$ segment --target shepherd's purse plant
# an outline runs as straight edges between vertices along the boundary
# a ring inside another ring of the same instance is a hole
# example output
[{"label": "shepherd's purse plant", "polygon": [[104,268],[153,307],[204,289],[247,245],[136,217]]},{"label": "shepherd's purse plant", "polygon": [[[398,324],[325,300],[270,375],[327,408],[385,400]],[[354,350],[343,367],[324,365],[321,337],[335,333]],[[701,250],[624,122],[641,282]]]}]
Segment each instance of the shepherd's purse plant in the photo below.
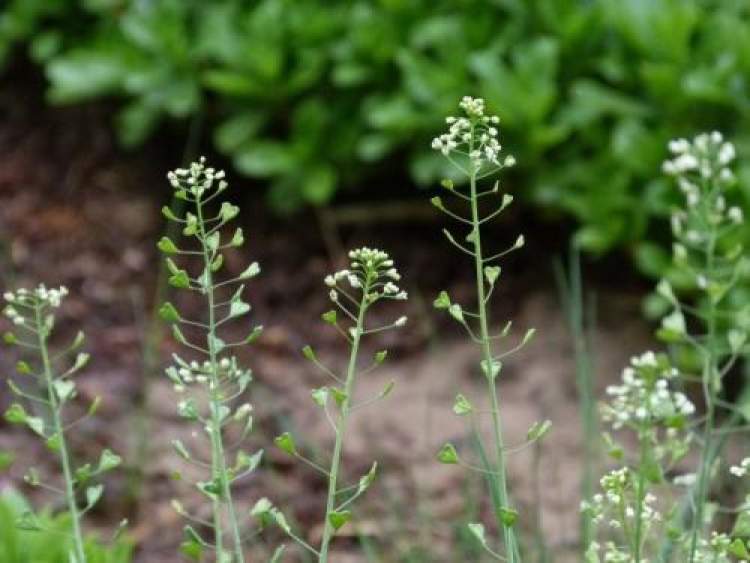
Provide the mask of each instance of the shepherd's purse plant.
[{"label": "shepherd's purse plant", "polygon": [[[242,367],[230,350],[252,343],[260,334],[263,327],[249,328],[247,337],[235,342],[227,342],[219,335],[225,325],[248,314],[251,306],[242,299],[244,282],[256,276],[261,270],[255,261],[238,275],[217,279],[224,265],[224,251],[242,246],[244,239],[242,228],[238,228],[224,241],[223,228],[239,214],[239,208],[225,200],[219,204],[218,198],[228,187],[224,173],[206,165],[204,157],[186,169],[177,169],[167,175],[177,198],[185,201],[189,207],[184,216],[178,216],[168,207],[163,208],[164,217],[181,224],[184,237],[193,242],[182,247],[164,236],[157,245],[165,255],[170,275],[169,282],[173,287],[194,292],[202,298],[206,314],[199,320],[186,318],[170,301],[161,306],[160,315],[172,325],[174,338],[185,347],[194,359],[173,354],[174,364],[165,371],[176,391],[184,397],[178,404],[178,413],[185,419],[199,424],[207,437],[210,449],[210,460],[201,460],[201,450],[175,439],[173,446],[181,458],[208,473],[206,480],[196,483],[198,490],[210,500],[212,508],[211,522],[207,522],[192,513],[177,500],[173,501],[174,509],[188,520],[213,529],[213,541],[206,540],[192,524],[186,525],[183,553],[200,560],[205,549],[214,550],[219,563],[241,563],[245,561],[243,543],[246,535],[232,496],[232,484],[257,469],[263,451],[250,454],[242,450],[241,443],[253,427],[252,406],[243,398],[252,378],[250,370]],[[231,452],[228,437],[233,429],[236,452]],[[172,260],[175,255],[183,258],[187,264],[179,265]],[[199,271],[195,276],[188,273],[193,266]]]},{"label": "shepherd's purse plant", "polygon": [[252,512],[263,522],[273,521],[291,538],[314,556],[319,563],[326,563],[330,560],[331,544],[336,532],[352,518],[351,506],[371,485],[377,473],[377,462],[373,462],[369,471],[352,484],[342,485],[345,436],[350,417],[354,412],[383,398],[394,388],[391,381],[377,396],[355,400],[357,379],[381,365],[386,360],[387,350],[376,352],[369,366],[364,369],[360,367],[361,344],[365,336],[404,326],[408,319],[403,315],[391,323],[373,327],[368,320],[368,313],[377,302],[393,300],[407,300],[407,293],[397,285],[400,275],[389,255],[380,250],[365,247],[349,252],[350,267],[327,276],[324,283],[329,289],[329,298],[336,307],[322,315],[323,321],[338,331],[349,345],[349,358],[345,374],[340,376],[322,363],[309,345],[303,349],[304,357],[330,378],[333,383],[311,390],[311,400],[322,410],[335,436],[333,451],[325,467],[303,455],[291,433],[286,432],[274,439],[276,446],[284,452],[300,460],[326,477],[328,484],[322,538],[318,549],[312,546],[293,530],[281,511],[264,498],[258,502]]},{"label": "shepherd's purse plant", "polygon": [[[95,482],[104,474],[120,465],[121,458],[108,449],[103,450],[97,463],[76,466],[71,454],[68,438],[69,431],[77,424],[97,411],[100,402],[97,398],[90,404],[85,414],[75,421],[66,417],[66,405],[78,397],[74,377],[88,363],[89,355],[80,351],[86,339],[81,331],[61,353],[54,354],[49,346],[56,320],[55,313],[69,292],[66,287],[50,288],[41,285],[32,290],[22,289],[4,294],[5,303],[4,314],[14,324],[14,331],[4,334],[5,342],[29,351],[29,358],[16,363],[16,370],[20,376],[18,380],[8,379],[9,388],[19,399],[27,401],[29,410],[19,402],[13,403],[5,413],[5,418],[9,423],[25,425],[44,440],[47,448],[58,456],[62,475],[62,487],[42,482],[39,471],[32,466],[23,479],[31,486],[44,488],[63,497],[69,514],[69,530],[70,545],[68,558],[71,563],[87,563],[87,556],[82,525],[82,517],[94,507],[103,494],[103,485]],[[44,522],[30,511],[21,515],[16,525],[23,529],[43,531]],[[83,499],[79,499],[79,490],[83,490]]]},{"label": "shepherd's purse plant", "polygon": [[[692,141],[677,139],[668,145],[673,157],[664,163],[663,172],[675,177],[685,203],[672,214],[674,272],[671,281],[662,278],[656,291],[669,308],[656,335],[670,347],[669,354],[646,353],[633,359],[622,375],[622,384],[607,388],[611,401],[603,407],[603,418],[614,430],[627,429],[634,431],[639,447],[635,455],[606,435],[609,451],[622,465],[601,479],[602,492],[584,503],[584,509],[615,532],[603,547],[594,541],[587,551],[587,561],[596,562],[602,549],[605,561],[638,563],[647,561],[728,562],[732,556],[745,561],[750,558],[746,541],[750,534],[750,505],[747,501],[734,509],[722,508],[711,493],[723,461],[719,455],[728,435],[748,429],[737,424],[739,411],[725,396],[725,379],[737,360],[748,353],[747,337],[750,326],[750,309],[732,307],[731,290],[748,276],[748,262],[738,238],[738,227],[745,221],[741,208],[727,203],[735,178],[729,167],[735,156],[735,149],[719,132],[698,134]],[[697,470],[680,474],[669,483],[666,476],[680,470],[679,464],[694,445],[699,447]],[[718,514],[737,515],[731,534],[716,530]],[[693,388],[701,398],[704,412],[700,416],[687,394]],[[745,463],[728,468],[735,476],[745,476]]]},{"label": "shepherd's purse plant", "polygon": [[[479,183],[516,164],[513,155],[502,157],[498,129],[499,117],[485,114],[485,104],[483,99],[466,96],[460,101],[461,117],[446,117],[448,131],[433,140],[432,147],[443,155],[467,182],[469,186],[457,186],[450,180],[444,180],[442,186],[447,192],[464,201],[469,210],[467,214],[450,210],[438,195],[430,200],[434,206],[464,226],[466,234],[459,236],[444,228],[444,234],[450,243],[471,259],[476,287],[476,309],[472,311],[453,301],[446,291],[442,291],[434,302],[436,308],[445,311],[464,327],[472,341],[479,347],[481,358],[479,366],[486,380],[492,431],[491,454],[484,446],[478,430],[478,417],[482,414],[463,393],[457,396],[453,408],[455,415],[470,417],[478,441],[483,467],[477,467],[463,461],[452,443],[446,443],[437,455],[440,462],[448,464],[458,464],[486,475],[498,529],[502,531],[505,556],[493,549],[481,523],[472,523],[468,527],[486,551],[495,558],[513,563],[521,562],[521,557],[515,526],[518,513],[512,502],[507,481],[506,457],[509,452],[503,434],[501,416],[501,402],[498,396],[497,381],[505,358],[525,345],[533,337],[534,329],[528,330],[518,344],[499,352],[495,344],[509,336],[511,325],[510,321],[496,334],[492,333],[488,304],[502,272],[498,262],[502,257],[524,246],[524,238],[521,234],[510,247],[494,254],[487,253],[482,244],[482,227],[502,213],[513,200],[510,194],[503,194],[494,210],[483,216],[480,212],[480,200],[498,198],[500,193],[498,180],[491,188],[481,189]],[[527,443],[539,439],[549,428],[549,422],[533,425],[528,434]]]}]

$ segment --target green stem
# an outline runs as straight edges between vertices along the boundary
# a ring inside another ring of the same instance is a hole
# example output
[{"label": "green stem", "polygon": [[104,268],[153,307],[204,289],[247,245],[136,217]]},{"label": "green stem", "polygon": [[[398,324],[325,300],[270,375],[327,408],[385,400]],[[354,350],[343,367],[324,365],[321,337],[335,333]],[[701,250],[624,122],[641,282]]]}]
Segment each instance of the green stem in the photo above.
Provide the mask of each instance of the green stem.
[{"label": "green stem", "polygon": [[[703,526],[704,512],[708,494],[710,475],[710,468],[712,464],[712,445],[715,422],[715,410],[714,399],[720,383],[714,380],[717,376],[716,361],[714,349],[716,345],[716,304],[709,294],[709,307],[707,318],[706,350],[704,358],[702,374],[702,382],[706,407],[706,419],[704,425],[704,441],[701,458],[698,486],[694,500],[694,513],[691,525],[690,554],[689,559],[690,563],[694,563],[697,552],[698,540]],[[708,244],[706,255],[706,272],[709,278],[713,280],[716,234],[712,231]]]},{"label": "green stem", "polygon": [[352,341],[344,392],[345,396],[341,406],[336,426],[336,437],[329,474],[329,484],[327,498],[324,530],[318,559],[319,563],[328,563],[329,546],[335,530],[330,520],[330,516],[335,510],[337,483],[342,459],[343,443],[349,415],[352,396],[355,388],[357,359],[366,309],[366,298],[371,284],[369,276],[363,288],[362,298],[360,303],[355,332]]},{"label": "green stem", "polygon": [[642,558],[643,530],[643,508],[645,496],[646,477],[645,468],[644,468],[648,454],[649,443],[645,431],[640,431],[639,436],[640,449],[638,477],[636,493],[636,508],[633,552],[634,550],[634,563],[640,563]]},{"label": "green stem", "polygon": [[217,557],[223,553],[222,505],[226,503],[232,533],[236,563],[244,563],[244,557],[241,533],[233,502],[227,470],[222,433],[221,409],[223,400],[216,347],[216,337],[215,298],[211,266],[214,258],[207,245],[202,203],[197,199],[196,209],[204,261],[205,283],[208,306],[208,324],[207,345],[211,370],[210,394],[212,465],[212,476],[215,482],[221,483],[221,493],[214,495],[213,501],[215,542]]},{"label": "green stem", "polygon": [[76,501],[74,487],[74,480],[69,453],[63,430],[64,426],[61,417],[61,406],[54,390],[52,369],[47,344],[48,333],[44,323],[41,306],[37,305],[35,309],[35,320],[38,337],[38,343],[43,366],[43,372],[52,413],[52,419],[54,434],[59,440],[59,455],[61,462],[65,484],[65,496],[71,518],[72,532],[77,563],[86,563],[86,558],[80,520],[80,515]]},{"label": "green stem", "polygon": [[[496,459],[497,495],[502,507],[507,507],[508,503],[507,482],[504,446],[495,378],[492,374],[493,357],[491,348],[486,307],[480,228],[476,180],[476,171],[470,175],[471,206],[474,246],[475,272],[482,356],[487,369],[488,389],[491,401],[492,424]],[[505,526],[498,511],[496,515],[498,526],[502,529],[503,533],[507,562],[514,563],[520,559],[516,558],[515,535],[511,527]]]}]

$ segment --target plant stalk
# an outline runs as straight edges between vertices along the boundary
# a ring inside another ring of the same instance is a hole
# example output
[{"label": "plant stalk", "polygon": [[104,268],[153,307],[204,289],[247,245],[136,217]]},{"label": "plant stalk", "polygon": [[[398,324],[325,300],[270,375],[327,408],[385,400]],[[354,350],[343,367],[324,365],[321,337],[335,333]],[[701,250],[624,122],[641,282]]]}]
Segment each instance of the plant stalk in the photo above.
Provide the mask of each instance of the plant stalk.
[{"label": "plant stalk", "polygon": [[196,208],[204,261],[206,290],[208,305],[208,324],[207,345],[211,370],[210,401],[211,422],[212,474],[214,481],[221,484],[221,492],[214,495],[213,501],[215,541],[217,555],[221,556],[223,551],[222,504],[226,502],[233,539],[234,552],[237,563],[244,563],[244,557],[241,533],[233,502],[231,491],[231,485],[228,478],[222,434],[221,410],[223,399],[221,392],[221,384],[218,373],[219,368],[217,359],[216,342],[215,296],[211,266],[214,258],[207,245],[202,203],[197,199]]},{"label": "plant stalk", "polygon": [[329,475],[329,484],[327,498],[324,531],[319,554],[319,563],[327,563],[330,543],[335,532],[333,525],[330,520],[330,516],[335,510],[337,484],[342,458],[344,436],[347,425],[351,400],[355,385],[357,360],[360,342],[364,324],[364,318],[366,310],[366,301],[370,286],[369,276],[363,289],[356,326],[356,330],[353,336],[345,386],[345,396],[341,406],[336,426],[336,437]]},{"label": "plant stalk", "polygon": [[[492,374],[493,358],[490,342],[484,283],[483,265],[476,179],[476,171],[472,171],[470,178],[471,206],[474,246],[475,271],[482,356],[487,369],[488,390],[491,401],[492,422],[496,462],[495,473],[497,477],[497,497],[502,507],[507,507],[508,503],[507,481],[504,445],[495,378]],[[507,562],[514,563],[520,561],[516,556],[516,538],[512,528],[503,524],[499,510],[495,517],[503,533]]]},{"label": "plant stalk", "polygon": [[75,497],[74,480],[69,453],[63,430],[63,426],[60,409],[61,407],[54,389],[53,382],[52,366],[50,361],[47,343],[48,334],[42,316],[41,308],[38,304],[35,308],[35,320],[37,331],[39,347],[43,366],[43,371],[52,413],[53,430],[59,441],[59,455],[61,462],[65,484],[65,496],[71,518],[71,523],[75,554],[79,563],[86,563],[86,558],[80,520],[80,515]]}]

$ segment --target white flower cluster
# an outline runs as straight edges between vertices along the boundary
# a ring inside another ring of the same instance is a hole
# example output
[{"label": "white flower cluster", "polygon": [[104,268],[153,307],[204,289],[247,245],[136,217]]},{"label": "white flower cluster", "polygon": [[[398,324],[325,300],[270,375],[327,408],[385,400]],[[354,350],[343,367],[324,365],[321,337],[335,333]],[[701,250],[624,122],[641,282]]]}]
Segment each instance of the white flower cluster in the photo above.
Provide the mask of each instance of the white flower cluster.
[{"label": "white flower cluster", "polygon": [[733,475],[737,477],[744,477],[750,470],[750,458],[746,457],[741,461],[739,465],[735,465],[731,466],[729,471]]},{"label": "white flower cluster", "polygon": [[613,400],[602,408],[602,416],[605,421],[610,422],[615,430],[627,425],[653,425],[663,423],[672,426],[695,412],[695,407],[683,392],[669,390],[669,381],[678,376],[677,370],[671,366],[666,358],[657,356],[652,352],[647,352],[640,356],[632,357],[630,366],[623,370],[621,385],[614,385],[607,387],[606,392]]},{"label": "white flower cluster", "polygon": [[339,293],[345,291],[340,284],[345,280],[352,289],[367,291],[367,298],[370,303],[380,298],[386,298],[398,300],[406,300],[408,296],[407,292],[400,289],[396,283],[401,277],[388,254],[380,250],[364,247],[350,251],[349,256],[351,261],[349,269],[345,269],[326,276],[324,282],[331,289],[329,295],[332,301],[338,303]]},{"label": "white flower cluster", "polygon": [[735,159],[736,155],[735,147],[731,142],[725,141],[720,132],[716,131],[710,133],[703,133],[698,135],[691,141],[682,138],[670,141],[668,147],[674,157],[664,162],[663,169],[665,173],[678,176],[696,175],[705,179],[717,178],[726,182],[731,182],[734,178],[733,174],[727,166]]},{"label": "white flower cluster", "polygon": [[459,104],[460,109],[464,111],[465,117],[458,117],[450,116],[445,119],[449,127],[447,132],[433,139],[431,147],[448,157],[452,153],[457,153],[468,157],[475,171],[480,170],[483,166],[502,167],[511,167],[516,163],[513,155],[507,155],[501,163],[500,154],[502,148],[498,140],[499,132],[497,126],[500,117],[485,115],[485,104],[483,99],[465,96]]},{"label": "white flower cluster", "polygon": [[[734,175],[729,167],[736,156],[735,146],[730,142],[725,141],[720,132],[698,134],[692,141],[681,139],[671,141],[668,146],[673,158],[664,162],[663,167],[664,172],[677,177],[678,185],[685,197],[688,209],[696,208],[701,203],[708,208],[711,222],[716,223],[726,220],[732,223],[739,224],[743,222],[744,216],[742,209],[736,206],[728,206],[722,193],[714,190],[710,183],[717,182],[722,186],[726,186],[734,182]],[[672,222],[673,229],[677,235],[682,233],[687,214],[683,212],[673,215]],[[700,243],[700,240],[694,240],[699,233],[687,233],[688,242]],[[709,182],[708,188],[705,182]]]},{"label": "white flower cluster", "polygon": [[251,378],[251,371],[240,367],[235,357],[223,358],[217,362],[215,375],[213,367],[210,361],[199,362],[195,361],[187,362],[174,353],[175,366],[171,366],[166,369],[166,374],[174,384],[177,392],[184,392],[187,385],[194,383],[210,385],[214,382],[222,383],[226,381],[242,381],[249,382]]},{"label": "white flower cluster", "polygon": [[217,191],[222,191],[227,188],[227,183],[224,179],[226,173],[222,170],[217,170],[212,167],[206,167],[206,158],[201,156],[199,161],[191,163],[190,168],[179,168],[173,171],[168,172],[167,177],[171,185],[177,190],[190,193],[197,199],[213,188],[214,182],[218,180]]},{"label": "white flower cluster", "polygon": [[[593,496],[591,502],[584,501],[581,506],[582,510],[591,514],[594,523],[599,524],[611,513],[624,515],[627,520],[635,520],[636,512],[630,498],[630,493],[633,492],[631,471],[627,468],[621,468],[612,471],[602,477],[600,482],[603,492]],[[655,522],[661,519],[660,513],[653,508],[657,498],[652,494],[647,492],[644,499],[641,515],[644,522]],[[613,519],[607,523],[613,528],[621,528],[624,523],[619,520]]]},{"label": "white flower cluster", "polygon": [[[699,563],[730,563],[735,560],[730,557],[730,549],[733,539],[725,533],[720,533],[713,531],[710,539],[700,539],[694,562]],[[739,559],[737,563],[747,563],[746,559]]]},{"label": "white flower cluster", "polygon": [[59,308],[64,297],[68,296],[68,289],[63,286],[56,288],[47,288],[43,283],[36,288],[31,290],[21,288],[14,292],[8,292],[4,293],[4,299],[8,304],[3,311],[6,316],[16,325],[23,325],[25,320],[28,315],[24,315],[19,309],[34,309],[37,307],[48,308]]}]

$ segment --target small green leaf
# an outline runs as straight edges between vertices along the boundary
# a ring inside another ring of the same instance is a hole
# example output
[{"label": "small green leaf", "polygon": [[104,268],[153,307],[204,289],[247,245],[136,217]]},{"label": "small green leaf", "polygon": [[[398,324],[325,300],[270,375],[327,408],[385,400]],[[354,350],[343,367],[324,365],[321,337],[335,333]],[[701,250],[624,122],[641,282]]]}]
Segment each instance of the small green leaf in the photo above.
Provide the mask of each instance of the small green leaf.
[{"label": "small green leaf", "polygon": [[444,207],[442,200],[439,196],[435,196],[430,199],[430,203],[438,209],[443,209]]},{"label": "small green leaf", "polygon": [[11,332],[5,332],[3,335],[3,342],[8,345],[13,345],[17,343],[17,339],[15,335]]},{"label": "small green leaf", "polygon": [[173,323],[174,322],[178,322],[181,320],[181,316],[175,307],[169,302],[165,302],[159,309],[159,314],[162,319],[167,322]]},{"label": "small green leaf", "polygon": [[186,460],[190,460],[191,456],[189,452],[181,440],[176,439],[172,441],[172,445],[175,450],[182,458]]},{"label": "small green leaf", "polygon": [[738,558],[745,560],[750,559],[750,553],[742,540],[738,538],[735,538],[728,548],[728,552]]},{"label": "small green leaf", "polygon": [[375,364],[382,364],[385,360],[386,359],[388,354],[387,350],[377,351],[374,357],[374,360]]},{"label": "small green leaf", "polygon": [[61,445],[61,435],[58,433],[56,433],[47,438],[45,442],[46,447],[51,451],[56,453],[60,451]]},{"label": "small green leaf", "polygon": [[500,274],[501,270],[500,266],[486,266],[484,269],[484,275],[487,281],[491,286],[494,285]]},{"label": "small green leaf", "polygon": [[473,411],[473,406],[465,396],[461,394],[458,394],[455,399],[453,407],[453,411],[456,415],[463,416],[469,414]]},{"label": "small green leaf", "polygon": [[334,310],[329,310],[321,315],[322,320],[327,323],[333,325],[335,325],[337,321],[337,312]]},{"label": "small green leaf", "polygon": [[230,246],[235,247],[241,247],[244,242],[244,237],[242,228],[237,228],[230,242]]},{"label": "small green leaf", "polygon": [[73,381],[61,379],[57,379],[52,382],[53,387],[58,398],[61,402],[65,402],[73,396],[75,392],[75,385]]},{"label": "small green leaf", "polygon": [[32,370],[30,366],[27,362],[23,361],[18,361],[16,365],[16,371],[21,374],[26,375],[32,374]]},{"label": "small green leaf", "polygon": [[172,240],[165,236],[164,236],[157,242],[157,248],[164,253],[170,255],[176,254],[180,251],[176,246]]},{"label": "small green leaf", "polygon": [[454,303],[449,306],[448,311],[451,316],[456,320],[460,322],[464,322],[464,318],[462,309],[460,305]]},{"label": "small green leaf", "polygon": [[499,374],[502,368],[502,364],[500,361],[492,359],[490,364],[488,364],[487,360],[482,360],[480,363],[481,370],[488,379],[495,379]]},{"label": "small green leaf", "polygon": [[110,450],[108,449],[104,449],[101,454],[98,462],[97,473],[104,473],[109,471],[121,465],[122,461],[122,458]]},{"label": "small green leaf", "polygon": [[308,345],[306,345],[302,350],[303,356],[310,361],[316,362],[316,356],[314,351],[312,347]]},{"label": "small green leaf", "polygon": [[327,403],[329,392],[328,387],[323,387],[316,389],[312,389],[311,394],[313,400],[317,405],[321,407],[325,407]]},{"label": "small green leaf", "polygon": [[103,493],[103,485],[96,485],[87,488],[85,493],[87,505],[87,508],[91,508],[98,502],[101,497]]},{"label": "small green leaf", "polygon": [[522,338],[521,346],[524,346],[529,343],[534,336],[536,332],[536,329],[532,328],[528,329],[524,335],[523,340]]},{"label": "small green leaf", "polygon": [[329,515],[329,521],[334,529],[334,530],[338,531],[342,527],[350,520],[352,515],[351,511],[346,510],[344,511],[332,511]]},{"label": "small green leaf", "polygon": [[27,418],[27,414],[21,404],[14,403],[5,411],[4,417],[6,421],[12,424],[24,424]]},{"label": "small green leaf", "polygon": [[173,213],[173,211],[168,206],[164,206],[163,208],[162,206],[162,213],[164,217],[168,219],[176,222],[181,220]]},{"label": "small green leaf", "polygon": [[99,407],[101,404],[101,397],[98,396],[94,398],[94,399],[91,403],[87,412],[87,416],[92,416],[97,412]]},{"label": "small green leaf", "polygon": [[260,273],[260,267],[257,262],[253,262],[239,275],[239,279],[243,280],[252,278],[256,276]]},{"label": "small green leaf", "polygon": [[744,511],[739,513],[735,521],[731,534],[733,537],[746,538],[750,537],[750,512]]},{"label": "small green leaf", "polygon": [[743,331],[732,329],[727,334],[727,339],[730,346],[730,349],[733,354],[737,354],[741,352],[742,348],[746,342],[747,338],[747,334]]},{"label": "small green leaf", "polygon": [[296,446],[294,440],[292,436],[289,432],[286,432],[281,435],[275,438],[274,442],[277,447],[286,453],[293,455],[297,454]]},{"label": "small green leaf", "polygon": [[335,387],[329,387],[330,392],[338,406],[341,407],[347,399],[347,394],[342,390]]},{"label": "small green leaf", "polygon": [[487,546],[485,534],[485,529],[483,524],[479,523],[469,523],[467,526],[469,530],[472,534],[479,542],[482,546],[486,547]]},{"label": "small green leaf", "polygon": [[373,483],[377,473],[378,463],[374,462],[367,474],[361,477],[359,481],[358,488],[358,493],[360,494],[367,490],[371,485]]},{"label": "small green leaf", "polygon": [[44,432],[44,423],[42,419],[38,417],[34,417],[26,416],[25,422],[28,427],[37,434],[46,439],[46,436]]},{"label": "small green leaf", "polygon": [[516,522],[518,517],[518,513],[515,509],[508,507],[500,507],[499,511],[499,515],[500,519],[504,526],[509,528],[513,526]]},{"label": "small green leaf", "polygon": [[291,533],[291,527],[282,513],[275,508],[271,510],[271,515],[274,519],[277,525],[287,534]]},{"label": "small green leaf", "polygon": [[180,270],[175,273],[169,277],[168,282],[171,286],[180,289],[184,289],[189,287],[190,283],[189,278],[186,271]]},{"label": "small green leaf", "polygon": [[249,335],[244,339],[243,344],[250,344],[256,341],[262,334],[264,329],[262,325],[260,325],[253,328]]},{"label": "small green leaf", "polygon": [[459,460],[458,454],[454,446],[450,443],[446,443],[440,450],[437,455],[437,460],[444,464],[457,464]]},{"label": "small green leaf", "polygon": [[240,210],[238,206],[233,205],[228,202],[223,202],[220,209],[221,220],[224,222],[228,222],[234,218],[238,215]]},{"label": "small green leaf", "polygon": [[441,291],[438,296],[433,303],[434,308],[439,310],[443,310],[448,309],[451,305],[450,297],[446,291]]},{"label": "small green leaf", "polygon": [[251,306],[247,303],[237,300],[239,301],[233,301],[230,305],[229,318],[234,318],[239,317],[246,314],[251,310]]},{"label": "small green leaf", "polygon": [[540,422],[538,421],[533,424],[527,433],[527,440],[531,442],[538,440],[545,436],[549,431],[551,429],[552,425],[551,421],[545,420]]}]

